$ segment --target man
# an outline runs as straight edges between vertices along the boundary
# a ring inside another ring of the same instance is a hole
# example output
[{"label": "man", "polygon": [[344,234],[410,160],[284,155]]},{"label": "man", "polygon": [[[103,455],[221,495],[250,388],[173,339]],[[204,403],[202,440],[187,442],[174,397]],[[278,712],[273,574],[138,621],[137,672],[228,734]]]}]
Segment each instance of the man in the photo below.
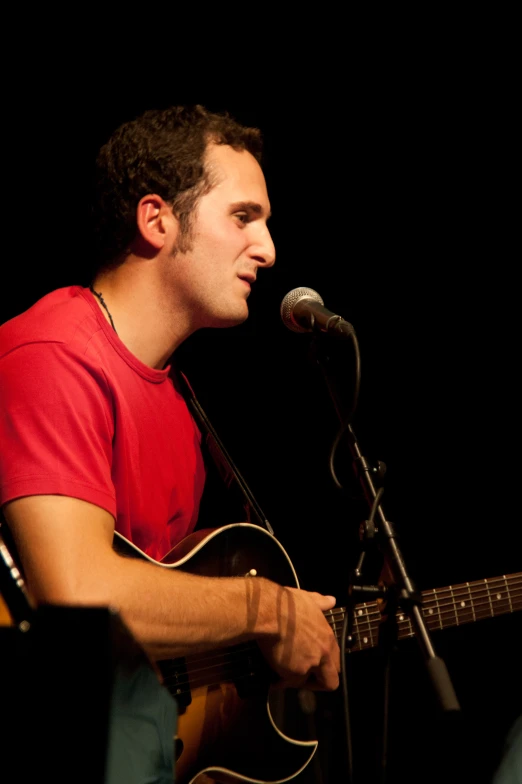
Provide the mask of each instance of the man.
[{"label": "man", "polygon": [[53,292],[0,328],[0,394],[2,409],[0,472],[2,509],[20,558],[28,587],[37,602],[113,606],[152,659],[168,659],[255,639],[283,685],[335,690],[340,669],[339,648],[323,614],[335,604],[334,598],[279,585],[261,577],[210,577],[159,568],[154,563],[119,556],[112,547],[115,530],[157,561],[195,528],[204,481],[200,434],[188,410],[173,364],[175,349],[201,327],[226,327],[242,323],[248,316],[247,298],[259,272],[274,265],[275,251],[267,225],[271,209],[260,162],[260,133],[200,107],[151,111],[119,128],[101,151],[97,163],[97,238],[99,266],[90,289],[74,286]]}]

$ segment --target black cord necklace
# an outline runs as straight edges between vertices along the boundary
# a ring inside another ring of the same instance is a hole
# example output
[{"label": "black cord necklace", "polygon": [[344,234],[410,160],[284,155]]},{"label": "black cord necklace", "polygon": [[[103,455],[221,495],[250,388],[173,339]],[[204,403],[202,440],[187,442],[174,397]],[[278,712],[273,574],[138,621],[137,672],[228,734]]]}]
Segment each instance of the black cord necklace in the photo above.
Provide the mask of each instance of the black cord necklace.
[{"label": "black cord necklace", "polygon": [[117,333],[112,317],[108,308],[101,293],[95,291],[92,284],[91,284],[89,288],[92,293],[98,298],[102,306],[107,313],[112,327],[115,333]]}]

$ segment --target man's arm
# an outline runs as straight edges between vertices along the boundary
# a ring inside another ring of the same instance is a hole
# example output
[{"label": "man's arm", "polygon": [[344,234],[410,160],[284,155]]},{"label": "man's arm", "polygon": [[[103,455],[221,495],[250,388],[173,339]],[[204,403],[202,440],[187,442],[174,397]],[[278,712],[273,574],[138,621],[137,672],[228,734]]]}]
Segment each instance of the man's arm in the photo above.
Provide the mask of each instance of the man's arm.
[{"label": "man's arm", "polygon": [[215,578],[193,575],[173,569],[164,569],[144,561],[120,556],[113,550],[114,520],[108,511],[84,501],[64,496],[42,495],[19,498],[5,505],[4,513],[18,550],[29,589],[37,602],[112,606],[116,608],[133,634],[153,659],[168,658],[256,638],[272,667],[287,685],[333,689],[337,687],[340,665],[339,648],[323,613],[334,605],[334,598],[281,586],[262,578]]}]

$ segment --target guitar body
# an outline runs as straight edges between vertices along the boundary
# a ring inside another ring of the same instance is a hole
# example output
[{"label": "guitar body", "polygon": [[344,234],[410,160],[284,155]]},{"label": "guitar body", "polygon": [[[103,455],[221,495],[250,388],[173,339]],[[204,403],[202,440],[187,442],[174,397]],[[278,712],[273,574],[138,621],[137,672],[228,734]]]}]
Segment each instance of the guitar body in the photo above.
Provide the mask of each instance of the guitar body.
[{"label": "guitar body", "polygon": [[[177,738],[176,783],[193,784],[209,780],[232,784],[247,783],[263,784],[290,781],[307,766],[317,747],[317,741],[302,741],[289,738],[278,728],[277,721],[284,709],[285,692],[270,687],[271,674],[255,644],[249,643],[211,652],[159,663],[164,684],[178,701],[179,711]],[[259,575],[282,585],[298,588],[298,580],[289,558],[277,539],[260,527],[245,523],[240,523],[213,530],[198,531],[185,539],[160,562],[161,566],[212,577],[250,576],[254,581]],[[157,564],[122,537],[115,535],[115,547],[119,552],[140,556]]]}]

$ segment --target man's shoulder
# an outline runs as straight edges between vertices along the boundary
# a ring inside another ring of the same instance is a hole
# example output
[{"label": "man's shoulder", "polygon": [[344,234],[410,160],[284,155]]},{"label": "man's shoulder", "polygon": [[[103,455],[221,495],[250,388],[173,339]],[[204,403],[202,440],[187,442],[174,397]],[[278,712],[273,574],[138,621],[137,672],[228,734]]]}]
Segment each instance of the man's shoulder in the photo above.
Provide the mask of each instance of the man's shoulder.
[{"label": "man's shoulder", "polygon": [[71,348],[84,344],[90,340],[94,332],[99,329],[95,314],[81,286],[71,286],[55,290],[43,296],[29,308],[0,326],[0,357],[25,346],[50,343],[66,345]]}]

